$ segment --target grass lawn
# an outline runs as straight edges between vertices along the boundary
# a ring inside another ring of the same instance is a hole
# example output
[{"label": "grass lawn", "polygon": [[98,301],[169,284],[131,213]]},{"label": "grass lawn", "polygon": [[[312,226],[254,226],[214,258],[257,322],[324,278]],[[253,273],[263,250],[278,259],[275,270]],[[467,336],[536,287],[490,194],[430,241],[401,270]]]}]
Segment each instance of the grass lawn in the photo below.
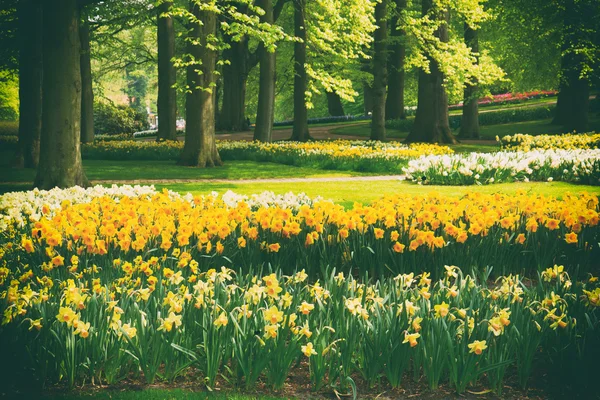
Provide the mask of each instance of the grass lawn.
[{"label": "grass lawn", "polygon": [[600,195],[600,187],[556,182],[507,183],[479,186],[436,186],[430,185],[424,186],[408,182],[403,182],[396,179],[381,181],[337,182],[301,182],[263,183],[237,183],[233,184],[213,183],[192,183],[161,185],[154,185],[159,189],[165,188],[182,193],[205,194],[215,191],[222,193],[228,190],[247,195],[256,194],[268,190],[278,194],[283,194],[291,191],[295,193],[303,192],[312,197],[320,196],[340,204],[347,208],[351,208],[354,202],[368,204],[388,194],[397,194],[422,195],[434,192],[450,196],[461,196],[468,192],[497,193],[513,194],[520,190],[533,194],[541,194],[560,198],[565,192],[578,193],[584,191]]},{"label": "grass lawn", "polygon": [[[358,172],[322,170],[317,168],[292,166],[273,163],[248,161],[227,161],[222,168],[206,169],[178,166],[172,161],[118,161],[96,160],[84,160],[83,164],[88,180],[109,180],[122,181],[164,179],[239,179],[329,177],[363,176],[370,174]],[[36,172],[32,169],[17,169],[8,167],[4,162],[0,167],[0,182],[33,182]]]},{"label": "grass lawn", "polygon": [[[516,133],[520,133],[536,135],[543,134],[554,134],[561,133],[561,127],[556,125],[551,125],[551,119],[546,119],[542,120],[530,121],[505,124],[480,126],[481,139],[494,140],[496,136],[512,135]],[[331,133],[339,135],[347,135],[368,137],[370,134],[370,125],[361,124],[356,126],[342,127],[332,130]],[[600,132],[600,117],[596,114],[590,114],[589,127],[588,131]],[[408,132],[395,129],[387,129],[387,138],[402,139],[407,138]],[[455,151],[461,151],[459,146]],[[464,149],[468,152],[473,150]],[[456,130],[455,134],[459,133]]]}]

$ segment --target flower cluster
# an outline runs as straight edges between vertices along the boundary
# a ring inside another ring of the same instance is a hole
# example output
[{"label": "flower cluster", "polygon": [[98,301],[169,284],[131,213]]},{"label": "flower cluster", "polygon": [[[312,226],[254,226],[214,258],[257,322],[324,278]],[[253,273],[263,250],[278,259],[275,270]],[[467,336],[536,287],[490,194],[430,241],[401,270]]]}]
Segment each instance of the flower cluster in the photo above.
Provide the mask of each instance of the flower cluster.
[{"label": "flower cluster", "polygon": [[[270,143],[239,141],[216,141],[222,160],[247,160],[272,162],[290,165],[319,167],[319,168],[343,170],[398,172],[400,167],[406,164],[409,159],[425,155],[451,154],[453,152],[449,147],[432,144],[418,144],[404,145],[397,143],[385,143],[377,141],[318,141],[305,143],[297,142],[278,142]],[[183,147],[183,141],[162,141],[126,141],[96,142],[82,146],[82,157],[90,159],[174,160],[178,158]]]},{"label": "flower cluster", "polygon": [[425,156],[409,161],[408,166],[403,168],[406,178],[418,183],[452,185],[488,184],[493,183],[521,181],[549,181],[556,180],[560,181],[584,183],[596,185],[600,184],[600,149],[575,149],[571,150],[542,150],[520,151],[506,151],[494,153],[476,153],[434,156]]},{"label": "flower cluster", "polygon": [[518,151],[530,151],[535,149],[552,150],[561,149],[565,150],[584,149],[596,149],[600,148],[600,134],[591,133],[585,134],[544,135],[532,135],[524,134],[506,135],[501,138],[497,137],[496,139],[500,144],[503,149]]}]

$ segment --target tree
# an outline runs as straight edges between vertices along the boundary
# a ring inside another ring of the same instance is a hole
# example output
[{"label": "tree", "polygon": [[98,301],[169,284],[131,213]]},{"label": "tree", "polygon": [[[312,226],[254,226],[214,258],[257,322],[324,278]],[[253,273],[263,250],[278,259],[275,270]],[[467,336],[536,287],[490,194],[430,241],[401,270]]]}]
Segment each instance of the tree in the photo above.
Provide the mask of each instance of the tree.
[{"label": "tree", "polygon": [[389,47],[390,51],[388,62],[388,88],[387,92],[385,116],[389,120],[406,118],[404,106],[405,74],[405,61],[406,53],[405,34],[402,21],[401,16],[407,5],[407,0],[395,0],[395,9],[390,21],[391,29],[391,35]]},{"label": "tree", "polygon": [[79,23],[78,5],[76,0],[44,0],[43,6],[43,74],[42,126],[40,148],[40,158],[34,186],[44,190],[56,187],[87,186],[88,182],[82,167],[80,147],[81,89]]},{"label": "tree", "polygon": [[158,129],[157,140],[177,140],[177,133],[176,124],[177,114],[176,83],[176,70],[172,60],[175,55],[175,32],[173,19],[169,13],[173,5],[173,1],[165,0],[157,6],[157,33],[158,55],[158,97],[157,101],[158,121]]},{"label": "tree", "polygon": [[186,124],[186,134],[184,147],[179,160],[179,165],[195,166],[203,168],[223,165],[216,146],[215,131],[215,104],[214,91],[216,84],[216,75],[217,45],[216,41],[217,27],[217,17],[216,12],[211,3],[191,1],[189,11],[191,16],[187,49],[190,60],[187,67]]},{"label": "tree", "polygon": [[[444,75],[437,60],[429,52],[426,56],[429,63],[429,74],[423,68],[419,72],[418,97],[418,104],[414,123],[406,142],[420,142],[418,141],[437,143],[457,143],[449,127],[448,114],[448,99],[444,85]],[[442,43],[448,43],[448,30],[449,14],[448,10],[436,10],[432,0],[422,0],[422,14],[426,16],[433,12],[434,17],[438,24],[434,36]]]},{"label": "tree", "polygon": [[340,97],[336,92],[326,92],[328,108],[329,115],[334,116],[345,116],[343,105]]},{"label": "tree", "polygon": [[39,162],[40,140],[42,125],[42,83],[43,69],[42,40],[43,36],[42,29],[43,23],[42,4],[41,0],[22,0],[18,6],[19,28],[21,33],[20,38],[19,75],[19,96],[20,100],[19,107],[19,129],[17,165],[27,168],[36,168]]},{"label": "tree", "polygon": [[[478,90],[476,82],[469,82],[465,84],[461,124],[459,135],[460,138],[467,138],[476,139],[480,136],[478,116]],[[478,35],[477,31],[470,26],[465,21],[464,26],[464,35],[465,43],[470,47],[471,51],[477,54],[479,51]]]},{"label": "tree", "polygon": [[374,46],[373,75],[374,75],[372,92],[373,98],[373,109],[370,140],[385,140],[386,136],[385,125],[385,111],[386,97],[387,75],[387,14],[388,0],[382,0],[375,6],[375,20],[378,27],[375,33]]},{"label": "tree", "polygon": [[94,138],[94,109],[93,111],[94,97],[92,83],[91,58],[90,53],[90,30],[88,18],[83,12],[83,19],[80,25],[79,32],[81,45],[80,62],[82,89],[81,114],[81,143],[88,143],[93,142]]},{"label": "tree", "polygon": [[306,49],[307,45],[306,22],[305,16],[306,10],[306,0],[293,0],[294,6],[294,36],[299,39],[294,45],[294,116],[293,131],[291,140],[300,141],[306,141],[310,139],[308,124],[308,114],[306,100],[306,94],[308,87],[308,77],[306,67]]}]

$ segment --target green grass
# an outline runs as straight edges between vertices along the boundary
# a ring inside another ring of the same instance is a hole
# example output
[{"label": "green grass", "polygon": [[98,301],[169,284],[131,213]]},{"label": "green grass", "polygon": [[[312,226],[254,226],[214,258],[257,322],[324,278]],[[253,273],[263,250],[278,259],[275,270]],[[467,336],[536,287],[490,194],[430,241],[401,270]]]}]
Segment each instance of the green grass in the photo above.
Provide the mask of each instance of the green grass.
[{"label": "green grass", "polygon": [[[291,166],[273,163],[246,161],[227,161],[222,168],[206,169],[178,166],[172,161],[117,161],[95,160],[83,160],[86,176],[91,180],[106,180],[125,181],[163,179],[230,179],[235,180],[244,179],[281,178],[332,177],[361,176],[370,174],[360,172],[321,170],[316,168]],[[30,169],[17,169],[8,167],[5,162],[0,168],[0,182],[33,182],[37,171]]]},{"label": "green grass", "polygon": [[73,400],[78,399],[101,400],[105,399],[118,400],[279,400],[283,398],[281,397],[242,395],[234,393],[222,394],[218,394],[181,389],[151,389],[137,390],[133,389],[121,390],[108,389],[98,391],[78,393],[46,395],[41,397],[42,399],[53,400]]},{"label": "green grass", "polygon": [[[552,104],[556,104],[557,97],[545,97],[543,98],[533,99],[529,100],[525,100],[519,103],[510,103],[502,105],[480,106],[478,111],[483,112],[501,110],[516,108],[533,106],[542,104],[546,104],[550,105]],[[449,115],[462,115],[462,109],[455,109],[449,111]]]},{"label": "green grass", "polygon": [[207,194],[213,191],[223,193],[228,190],[247,195],[256,194],[268,190],[278,194],[283,194],[291,191],[295,193],[303,192],[312,197],[321,196],[349,208],[356,202],[367,204],[388,194],[396,194],[423,195],[432,192],[437,192],[443,195],[460,197],[469,192],[513,194],[520,190],[533,194],[539,194],[561,198],[565,192],[578,193],[584,191],[600,195],[600,187],[556,182],[507,183],[479,186],[435,186],[431,185],[423,186],[408,182],[403,182],[395,179],[382,181],[328,182],[299,182],[269,183],[268,185],[256,183],[237,183],[233,184],[215,183],[193,183],[161,185],[155,185],[157,189],[167,188],[180,193]]}]

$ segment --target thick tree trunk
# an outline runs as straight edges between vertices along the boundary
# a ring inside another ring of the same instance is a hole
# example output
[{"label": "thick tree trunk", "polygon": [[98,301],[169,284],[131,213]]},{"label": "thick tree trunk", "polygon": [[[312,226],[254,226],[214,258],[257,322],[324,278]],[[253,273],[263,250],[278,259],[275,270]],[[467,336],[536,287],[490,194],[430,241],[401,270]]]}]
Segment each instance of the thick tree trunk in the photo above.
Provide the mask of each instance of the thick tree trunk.
[{"label": "thick tree trunk", "polygon": [[588,79],[580,79],[581,68],[578,56],[563,49],[563,55],[561,59],[561,78],[555,117],[551,124],[561,125],[566,132],[574,131],[583,132],[587,129],[588,122],[589,100],[590,88]]},{"label": "thick tree trunk", "polygon": [[328,105],[328,111],[331,116],[343,116],[345,115],[342,102],[340,97],[337,93],[333,92],[326,92],[327,99]]},{"label": "thick tree trunk", "polygon": [[294,43],[294,69],[295,73],[294,82],[294,122],[291,140],[298,141],[306,141],[310,140],[308,125],[308,114],[306,104],[305,93],[307,90],[307,74],[305,66],[306,62],[306,38],[305,20],[306,0],[293,0],[294,4],[294,35],[302,40]]},{"label": "thick tree trunk", "polygon": [[[464,90],[464,98],[463,103],[461,125],[459,134],[459,138],[463,138],[478,139],[480,136],[480,131],[478,117],[478,88],[476,82],[473,84],[467,83]],[[472,52],[479,54],[478,34],[477,31],[473,29],[466,23],[464,25],[464,39],[467,46],[471,48]],[[479,63],[479,57],[477,54],[477,63]]]},{"label": "thick tree trunk", "polygon": [[94,98],[92,86],[91,60],[90,53],[90,38],[89,23],[86,16],[79,30],[81,45],[80,64],[82,88],[81,115],[81,143],[90,143],[94,141],[94,119],[93,106]]},{"label": "thick tree trunk", "polygon": [[41,149],[37,175],[33,186],[43,189],[49,189],[56,187],[87,186],[88,182],[82,167],[80,148],[81,88],[80,56],[78,0],[44,0],[43,5],[43,89]]},{"label": "thick tree trunk", "polygon": [[[414,123],[406,142],[451,143],[458,143],[449,127],[448,100],[446,92],[443,85],[444,77],[439,65],[432,56],[427,55],[429,63],[430,70],[429,74],[422,70],[419,73],[418,96],[418,104]],[[443,42],[447,42],[449,38],[448,33],[448,24],[449,16],[447,12],[439,12],[439,17],[444,21],[436,32],[436,36]],[[423,15],[426,15],[433,6],[432,0],[422,0]]]},{"label": "thick tree trunk", "polygon": [[390,53],[388,61],[388,89],[386,103],[386,119],[390,120],[395,119],[406,119],[404,105],[405,69],[406,46],[404,42],[405,32],[400,28],[400,25],[398,13],[402,12],[406,7],[406,0],[395,0],[397,13],[391,20],[391,32],[392,40],[390,46]]},{"label": "thick tree trunk", "polygon": [[43,50],[42,43],[42,5],[41,0],[22,0],[19,4],[18,12],[19,24],[19,31],[28,33],[21,35],[19,66],[19,96],[20,100],[19,111],[20,116],[19,127],[18,150],[16,160],[17,167],[36,168],[39,160],[40,140],[42,121],[42,83],[43,69],[42,54]]},{"label": "thick tree trunk", "polygon": [[223,165],[217,150],[215,136],[215,90],[213,86],[216,80],[215,72],[217,53],[214,49],[215,43],[210,42],[216,35],[217,18],[215,12],[205,11],[200,11],[194,1],[190,1],[190,12],[203,24],[191,23],[187,51],[194,59],[200,61],[200,65],[195,64],[187,67],[187,85],[191,89],[186,95],[186,133],[184,147],[179,161],[180,165],[203,167],[211,167]]},{"label": "thick tree trunk", "polygon": [[168,14],[173,5],[172,1],[166,0],[158,6],[157,25],[158,67],[158,97],[157,101],[158,123],[158,129],[157,140],[177,140],[177,130],[176,126],[177,110],[176,89],[174,86],[176,83],[176,70],[171,60],[175,54],[175,32],[173,19]]},{"label": "thick tree trunk", "polygon": [[249,70],[248,60],[249,56],[248,42],[248,38],[245,36],[239,41],[228,40],[230,48],[225,50],[224,57],[229,63],[223,66],[223,99],[219,122],[219,129],[227,131],[242,131],[247,129],[245,110],[245,102],[246,88]]},{"label": "thick tree trunk", "polygon": [[[264,46],[260,46],[259,52],[260,62],[260,67],[259,90],[256,121],[254,133],[254,139],[263,142],[272,142],[272,131],[274,119],[276,72],[276,53],[268,51]],[[265,10],[265,14],[261,17],[261,21],[270,24],[274,22],[273,7],[272,0],[263,0],[259,4],[262,9]]]},{"label": "thick tree trunk", "polygon": [[387,73],[387,19],[386,21],[388,0],[382,0],[375,6],[375,20],[378,27],[374,34],[374,53],[373,62],[374,68],[373,93],[373,109],[370,140],[385,140],[386,137],[385,124]]}]

